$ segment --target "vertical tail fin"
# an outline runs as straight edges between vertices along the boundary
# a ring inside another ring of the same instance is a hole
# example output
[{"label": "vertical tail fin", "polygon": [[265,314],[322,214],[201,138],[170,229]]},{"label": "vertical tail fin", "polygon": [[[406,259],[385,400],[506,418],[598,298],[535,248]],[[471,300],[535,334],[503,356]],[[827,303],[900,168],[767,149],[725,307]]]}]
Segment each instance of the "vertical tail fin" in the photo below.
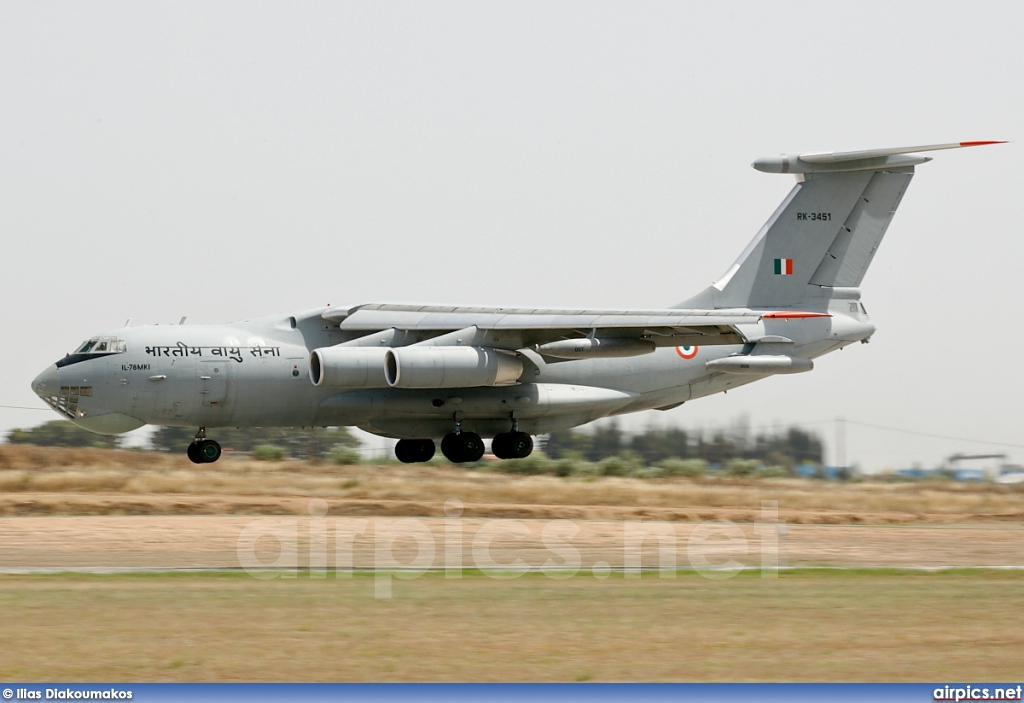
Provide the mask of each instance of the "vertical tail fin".
[{"label": "vertical tail fin", "polygon": [[821,299],[821,289],[835,287],[858,287],[914,174],[914,167],[931,159],[912,153],[1001,142],[962,142],[962,143],[838,153],[820,153],[759,159],[752,166],[764,172],[797,174],[798,183],[724,276],[709,288],[678,307],[747,308],[782,308],[798,306],[804,298]]}]

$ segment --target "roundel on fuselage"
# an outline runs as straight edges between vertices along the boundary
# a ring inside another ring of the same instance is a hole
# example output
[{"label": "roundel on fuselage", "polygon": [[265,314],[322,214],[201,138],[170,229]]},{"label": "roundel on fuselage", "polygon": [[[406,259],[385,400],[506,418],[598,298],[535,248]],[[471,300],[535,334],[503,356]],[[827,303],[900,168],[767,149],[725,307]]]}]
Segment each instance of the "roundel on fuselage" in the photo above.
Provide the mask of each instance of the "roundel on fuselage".
[{"label": "roundel on fuselage", "polygon": [[681,358],[686,359],[693,359],[697,355],[698,351],[698,346],[677,346],[676,349],[677,353]]}]

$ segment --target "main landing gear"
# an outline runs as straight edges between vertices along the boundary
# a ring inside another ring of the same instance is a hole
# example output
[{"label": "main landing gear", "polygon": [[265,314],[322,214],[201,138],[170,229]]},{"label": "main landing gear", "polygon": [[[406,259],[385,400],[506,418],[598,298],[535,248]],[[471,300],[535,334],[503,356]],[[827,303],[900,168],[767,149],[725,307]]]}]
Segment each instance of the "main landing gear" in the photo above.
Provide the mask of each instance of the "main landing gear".
[{"label": "main landing gear", "polygon": [[484,453],[484,442],[478,434],[471,432],[464,432],[457,428],[455,432],[450,433],[441,440],[441,450],[445,457],[454,463],[474,462],[480,460]]},{"label": "main landing gear", "polygon": [[500,459],[506,459],[525,458],[531,454],[533,447],[533,441],[529,434],[518,431],[500,433],[493,438],[491,447],[495,456]]},{"label": "main landing gear", "polygon": [[[454,463],[474,462],[482,458],[484,451],[484,442],[477,433],[462,431],[457,418],[455,430],[444,437],[441,443],[441,450],[445,457]],[[513,417],[512,424],[512,431],[500,433],[493,438],[491,446],[493,454],[500,459],[526,458],[533,450],[533,441],[529,434],[519,431],[517,422]]]},{"label": "main landing gear", "polygon": [[519,431],[518,421],[513,413],[511,417],[512,427],[510,432],[500,433],[493,438],[491,447],[495,456],[500,459],[512,459],[525,458],[531,454],[533,447],[533,441],[529,434]]},{"label": "main landing gear", "polygon": [[205,434],[205,427],[201,427],[198,432],[194,440],[187,446],[187,456],[192,462],[197,464],[204,463],[212,463],[218,460],[221,455],[221,447],[217,441],[206,439]]},{"label": "main landing gear", "polygon": [[435,455],[435,445],[433,439],[421,439],[419,440],[399,440],[395,447],[395,454],[397,459],[404,463],[420,463],[429,461]]}]

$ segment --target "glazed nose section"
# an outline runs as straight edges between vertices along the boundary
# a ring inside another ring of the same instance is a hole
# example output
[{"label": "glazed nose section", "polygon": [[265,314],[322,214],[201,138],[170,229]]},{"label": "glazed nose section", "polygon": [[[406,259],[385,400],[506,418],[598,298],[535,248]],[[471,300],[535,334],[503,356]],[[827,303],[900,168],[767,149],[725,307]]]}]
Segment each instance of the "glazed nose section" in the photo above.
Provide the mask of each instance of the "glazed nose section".
[{"label": "glazed nose section", "polygon": [[58,370],[55,365],[51,365],[35,378],[32,383],[32,390],[41,398],[45,399],[58,395],[59,387],[59,381]]}]

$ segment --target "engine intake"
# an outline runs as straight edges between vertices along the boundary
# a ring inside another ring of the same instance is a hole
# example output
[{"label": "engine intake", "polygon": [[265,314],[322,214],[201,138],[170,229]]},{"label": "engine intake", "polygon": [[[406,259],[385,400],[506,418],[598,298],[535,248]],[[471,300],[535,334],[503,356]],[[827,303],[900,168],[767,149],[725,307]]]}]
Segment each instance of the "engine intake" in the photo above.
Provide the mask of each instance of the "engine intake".
[{"label": "engine intake", "polygon": [[396,388],[423,389],[514,385],[523,373],[523,365],[521,359],[513,354],[488,348],[469,347],[427,346],[423,347],[405,347],[388,349],[384,363],[384,376],[389,386]]},{"label": "engine intake", "polygon": [[326,347],[313,350],[309,362],[309,376],[314,386],[338,388],[385,388],[389,385],[383,373],[387,348],[372,347]]}]

